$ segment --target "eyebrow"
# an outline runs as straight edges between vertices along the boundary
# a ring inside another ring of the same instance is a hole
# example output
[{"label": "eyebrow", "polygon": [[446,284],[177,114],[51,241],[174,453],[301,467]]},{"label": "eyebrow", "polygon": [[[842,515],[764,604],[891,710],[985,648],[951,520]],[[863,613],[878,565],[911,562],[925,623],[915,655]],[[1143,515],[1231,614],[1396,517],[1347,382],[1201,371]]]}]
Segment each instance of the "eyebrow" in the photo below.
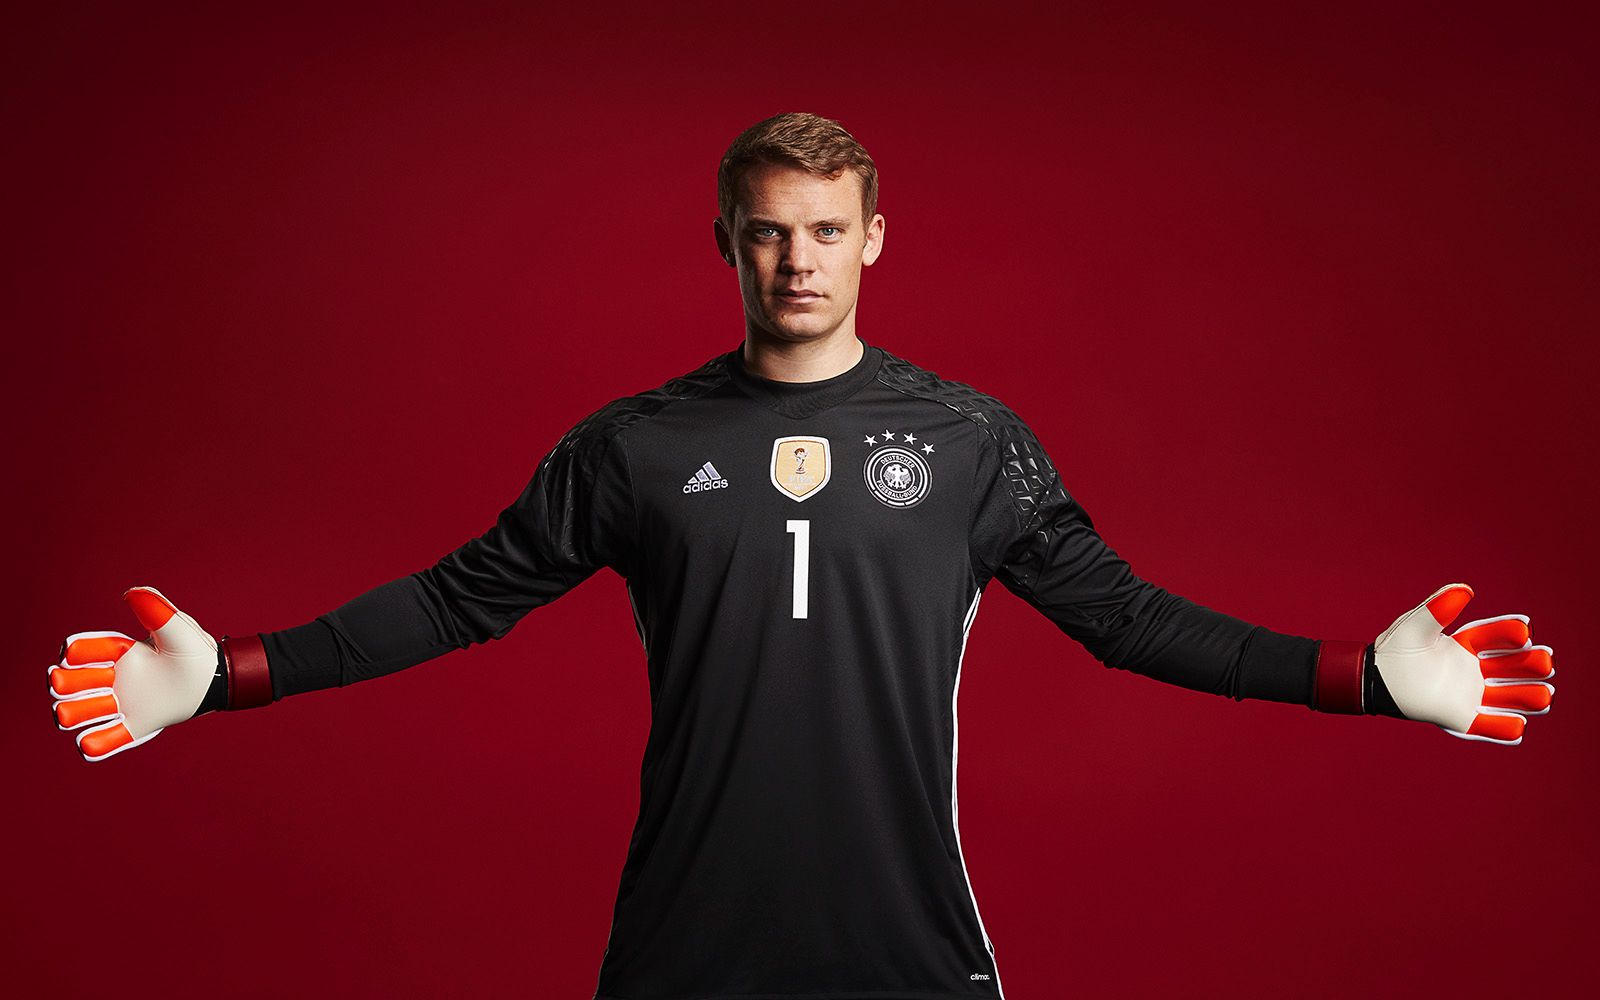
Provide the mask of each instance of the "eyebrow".
[{"label": "eyebrow", "polygon": [[[848,228],[848,221],[844,219],[832,218],[814,221],[810,225],[811,229],[826,226],[838,228]],[[747,224],[753,226],[762,226],[782,229],[787,228],[777,221],[763,217],[752,216],[747,219]]]}]

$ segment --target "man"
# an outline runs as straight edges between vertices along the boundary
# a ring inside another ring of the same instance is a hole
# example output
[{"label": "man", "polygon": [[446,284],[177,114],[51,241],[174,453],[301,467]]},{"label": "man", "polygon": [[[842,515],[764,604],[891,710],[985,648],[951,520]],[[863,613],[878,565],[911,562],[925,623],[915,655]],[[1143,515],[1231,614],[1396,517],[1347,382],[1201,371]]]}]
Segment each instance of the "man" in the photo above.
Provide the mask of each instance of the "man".
[{"label": "man", "polygon": [[151,639],[101,632],[71,635],[50,675],[58,726],[75,731],[85,759],[105,760],[192,716],[372,678],[508,632],[524,616],[608,565],[624,577],[648,663],[652,713],[640,806],[597,987],[596,998],[1003,997],[999,973],[965,870],[956,806],[957,698],[965,641],[987,584],[996,577],[1107,664],[1201,691],[1429,721],[1463,738],[1515,745],[1529,716],[1549,710],[1552,651],[1532,644],[1527,617],[1504,614],[1443,634],[1472,594],[1464,584],[1443,586],[1372,643],[1316,640],[1273,632],[1197,605],[1141,579],[1101,539],[1029,428],[999,400],[863,342],[854,324],[861,272],[881,255],[885,229],[872,159],[836,121],[788,113],[756,124],[736,138],[719,167],[718,252],[739,277],[745,315],[744,344],[655,389],[612,401],[569,429],[493,527],[428,568],[375,589],[296,629],[216,640],[153,588],[136,587],[125,595]]}]

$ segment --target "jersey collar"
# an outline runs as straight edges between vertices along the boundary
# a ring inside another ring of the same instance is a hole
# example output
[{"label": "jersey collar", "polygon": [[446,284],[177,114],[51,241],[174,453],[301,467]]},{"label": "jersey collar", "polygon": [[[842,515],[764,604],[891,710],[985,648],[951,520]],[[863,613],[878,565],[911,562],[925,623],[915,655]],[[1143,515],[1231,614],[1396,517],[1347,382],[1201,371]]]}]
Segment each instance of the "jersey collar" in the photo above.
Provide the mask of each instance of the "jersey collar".
[{"label": "jersey collar", "polygon": [[793,418],[808,417],[841,403],[862,388],[876,376],[883,360],[883,350],[863,341],[864,349],[862,358],[850,369],[828,379],[805,382],[788,382],[769,379],[751,372],[745,366],[742,355],[742,345],[725,355],[725,363],[731,381],[750,398],[782,415]]}]

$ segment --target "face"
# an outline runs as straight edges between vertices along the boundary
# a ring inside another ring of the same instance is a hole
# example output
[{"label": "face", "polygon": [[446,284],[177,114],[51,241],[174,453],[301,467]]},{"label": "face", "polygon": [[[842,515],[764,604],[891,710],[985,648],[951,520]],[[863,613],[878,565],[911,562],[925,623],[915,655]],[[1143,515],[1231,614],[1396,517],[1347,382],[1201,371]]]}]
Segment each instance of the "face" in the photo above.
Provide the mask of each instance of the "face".
[{"label": "face", "polygon": [[795,166],[757,163],[742,175],[734,206],[733,233],[728,231],[719,217],[714,224],[720,254],[737,267],[747,331],[789,341],[816,341],[838,332],[854,337],[854,322],[862,268],[873,264],[881,251],[885,218],[878,213],[867,223],[862,218],[861,179],[849,169],[832,180]]}]

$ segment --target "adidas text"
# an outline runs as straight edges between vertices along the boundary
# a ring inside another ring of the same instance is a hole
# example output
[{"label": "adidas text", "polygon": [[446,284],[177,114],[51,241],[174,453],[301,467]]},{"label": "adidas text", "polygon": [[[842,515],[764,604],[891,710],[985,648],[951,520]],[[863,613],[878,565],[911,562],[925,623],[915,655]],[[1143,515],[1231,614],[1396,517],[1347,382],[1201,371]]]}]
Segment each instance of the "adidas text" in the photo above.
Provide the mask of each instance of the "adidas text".
[{"label": "adidas text", "polygon": [[724,479],[720,479],[710,482],[696,482],[692,481],[684,486],[682,492],[686,493],[690,493],[716,489],[728,488],[729,484],[728,480]]},{"label": "adidas text", "polygon": [[719,474],[713,465],[708,461],[693,475],[683,487],[682,492],[687,494],[715,489],[728,488],[730,482]]}]

